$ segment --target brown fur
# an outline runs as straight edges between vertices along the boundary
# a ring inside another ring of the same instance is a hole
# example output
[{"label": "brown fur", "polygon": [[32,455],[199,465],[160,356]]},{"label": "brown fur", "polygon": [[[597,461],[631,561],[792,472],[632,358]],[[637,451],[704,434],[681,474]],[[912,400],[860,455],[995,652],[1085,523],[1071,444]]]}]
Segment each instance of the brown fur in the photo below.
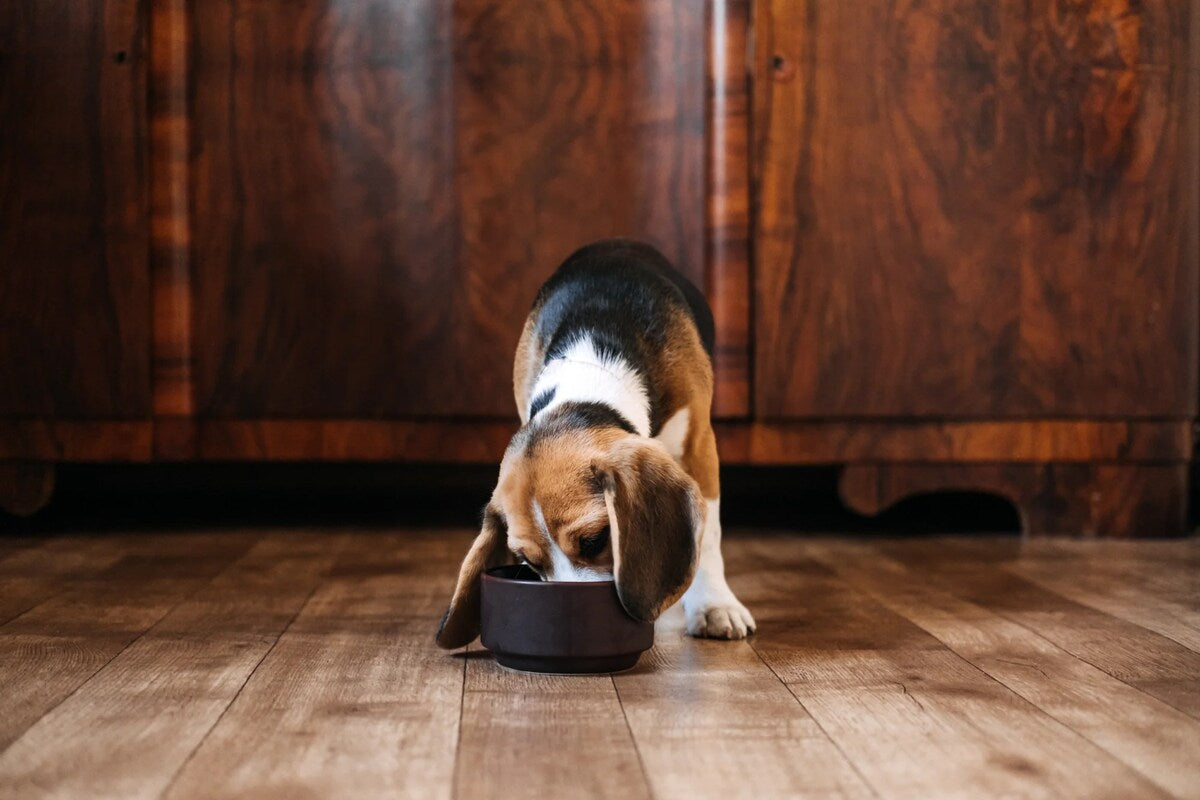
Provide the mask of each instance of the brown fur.
[{"label": "brown fur", "polygon": [[[719,498],[719,464],[715,437],[711,422],[711,408],[713,389],[713,375],[711,363],[695,328],[685,311],[679,310],[673,314],[670,325],[673,330],[670,342],[661,352],[657,371],[651,378],[662,392],[668,409],[667,418],[683,408],[689,408],[689,425],[681,461],[683,468],[698,484],[705,499]],[[539,311],[536,307],[527,318],[515,355],[513,377],[514,394],[523,424],[528,421],[527,412],[532,399],[532,392],[545,356],[534,332]]]},{"label": "brown fur", "polygon": [[[507,455],[501,478],[493,496],[493,503],[505,509],[509,520],[508,546],[538,568],[550,562],[547,544],[530,510],[535,497],[541,506],[547,525],[563,552],[569,556],[578,552],[578,539],[595,533],[608,524],[607,512],[602,498],[596,494],[590,465],[593,460],[602,458],[616,440],[626,434],[610,429],[568,431],[533,444],[530,451]],[[607,551],[592,563],[598,568],[611,568],[611,554]]]},{"label": "brown fur", "polygon": [[[704,524],[702,498],[719,498],[718,457],[711,422],[712,368],[697,331],[685,311],[678,310],[668,324],[675,330],[653,366],[651,394],[657,397],[664,422],[686,407],[690,416],[678,466],[660,445],[616,428],[567,429],[533,436],[523,427],[506,453],[482,530],[461,567],[456,590],[437,640],[442,647],[462,647],[478,634],[478,581],[483,569],[506,562],[510,552],[540,568],[551,562],[549,548],[531,508],[536,497],[549,529],[563,553],[579,564],[579,541],[616,522],[609,546],[586,564],[595,568],[614,571],[623,604],[632,614],[650,620],[681,596],[691,581],[699,544],[694,534]],[[522,423],[528,423],[528,410],[545,355],[535,333],[539,309],[535,308],[525,323],[514,358],[513,388]]]}]

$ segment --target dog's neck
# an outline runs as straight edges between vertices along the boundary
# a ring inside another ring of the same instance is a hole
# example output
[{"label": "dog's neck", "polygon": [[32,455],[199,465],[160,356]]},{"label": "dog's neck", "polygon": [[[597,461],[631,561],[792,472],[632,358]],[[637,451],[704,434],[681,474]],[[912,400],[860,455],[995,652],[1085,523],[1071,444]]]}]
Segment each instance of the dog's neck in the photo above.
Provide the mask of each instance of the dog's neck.
[{"label": "dog's neck", "polygon": [[551,393],[550,399],[539,408],[527,408],[529,421],[565,403],[600,403],[613,409],[632,425],[638,435],[649,436],[651,427],[648,394],[641,376],[622,359],[599,355],[590,339],[585,338],[574,342],[558,357],[547,362],[539,374],[528,402],[532,403],[541,396]]}]

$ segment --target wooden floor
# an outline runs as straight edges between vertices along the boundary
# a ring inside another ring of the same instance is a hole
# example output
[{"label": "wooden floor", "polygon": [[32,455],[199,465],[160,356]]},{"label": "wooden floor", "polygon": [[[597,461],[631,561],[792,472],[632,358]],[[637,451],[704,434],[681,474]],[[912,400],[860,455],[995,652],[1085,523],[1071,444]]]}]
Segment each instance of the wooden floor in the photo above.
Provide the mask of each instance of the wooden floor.
[{"label": "wooden floor", "polygon": [[656,645],[634,671],[613,677],[546,677],[503,671],[478,646],[458,655],[434,649],[433,633],[470,532],[327,529],[0,538],[0,797],[40,797],[491,797],[738,798],[797,797],[1002,797],[1099,798],[1200,797],[1200,542],[1090,543],[978,538],[875,540],[764,534],[731,536],[727,549],[732,585],[758,618],[759,633],[749,642],[698,641],[682,637],[678,608],[660,620]]}]

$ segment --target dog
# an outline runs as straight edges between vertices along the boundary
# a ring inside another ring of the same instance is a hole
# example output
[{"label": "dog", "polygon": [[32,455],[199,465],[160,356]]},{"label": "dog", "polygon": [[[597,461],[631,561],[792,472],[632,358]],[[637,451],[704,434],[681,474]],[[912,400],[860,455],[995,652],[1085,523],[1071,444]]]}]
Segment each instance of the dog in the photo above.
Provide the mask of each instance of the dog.
[{"label": "dog", "polygon": [[699,637],[741,639],[755,631],[754,618],[727,585],[721,551],[720,500],[717,447],[710,416],[713,387],[713,316],[704,296],[651,245],[618,238],[588,245],[571,254],[540,289],[519,340],[513,370],[514,395],[522,424],[503,456],[498,482],[483,514],[481,530],[465,557],[435,641],[444,649],[465,646],[479,634],[479,577],[486,568],[523,561],[546,581],[614,581],[620,602],[632,618],[650,621],[682,597],[687,633]]}]

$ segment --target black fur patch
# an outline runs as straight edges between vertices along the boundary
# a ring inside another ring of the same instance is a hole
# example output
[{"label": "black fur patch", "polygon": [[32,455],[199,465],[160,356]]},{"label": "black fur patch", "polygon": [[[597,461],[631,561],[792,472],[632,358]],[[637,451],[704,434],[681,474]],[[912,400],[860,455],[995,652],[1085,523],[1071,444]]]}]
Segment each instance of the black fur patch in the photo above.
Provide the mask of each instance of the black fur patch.
[{"label": "black fur patch", "polygon": [[[644,378],[660,374],[659,358],[672,332],[669,323],[680,309],[695,323],[700,338],[711,359],[714,331],[712,313],[701,292],[671,266],[668,260],[652,246],[631,240],[615,239],[598,242],[578,250],[567,259],[543,286],[534,305],[538,313],[537,334],[549,361],[560,356],[577,340],[588,337],[602,356],[618,356]],[[670,410],[670,402],[651,381],[646,381],[650,402],[651,435],[657,435]]]},{"label": "black fur patch", "polygon": [[532,419],[552,401],[556,392],[556,387],[551,387],[534,398],[530,406],[529,413],[529,418]]},{"label": "black fur patch", "polygon": [[539,420],[537,424],[531,427],[527,447],[533,448],[540,442],[568,431],[592,428],[617,427],[628,433],[636,433],[632,424],[614,409],[601,403],[591,402],[567,402],[557,407],[548,415]]}]

